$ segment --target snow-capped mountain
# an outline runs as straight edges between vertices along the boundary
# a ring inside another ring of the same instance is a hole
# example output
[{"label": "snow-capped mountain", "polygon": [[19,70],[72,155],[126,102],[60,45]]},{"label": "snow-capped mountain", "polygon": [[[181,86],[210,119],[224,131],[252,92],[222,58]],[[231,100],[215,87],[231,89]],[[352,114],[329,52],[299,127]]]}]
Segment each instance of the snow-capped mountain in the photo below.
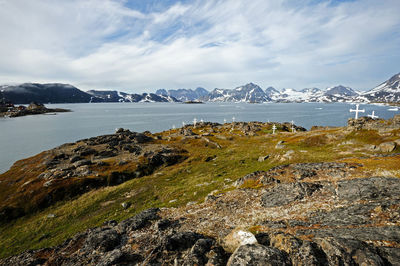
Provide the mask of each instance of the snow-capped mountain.
[{"label": "snow-capped mountain", "polygon": [[384,82],[371,90],[361,94],[358,98],[363,101],[384,102],[400,102],[400,73],[398,73],[390,78],[390,79]]},{"label": "snow-capped mountain", "polygon": [[184,89],[170,90],[160,89],[156,91],[156,94],[162,96],[170,96],[175,98],[179,100],[180,101],[191,101],[196,100],[207,95],[208,95],[209,92],[203,88],[199,87],[194,90],[190,89]]},{"label": "snow-capped mountain", "polygon": [[0,97],[17,104],[26,104],[34,101],[42,103],[70,103],[105,102],[168,102],[191,101],[195,100],[215,102],[242,102],[257,103],[274,101],[275,102],[400,102],[400,72],[378,86],[367,92],[358,92],[349,87],[339,85],[322,90],[317,88],[307,88],[299,90],[291,89],[286,89],[278,90],[272,87],[268,87],[265,91],[259,86],[253,83],[231,89],[221,89],[217,88],[210,92],[200,87],[194,90],[189,89],[167,90],[163,89],[159,90],[155,93],[131,94],[112,90],[106,91],[91,90],[86,93],[73,86],[68,84],[54,83],[49,84],[27,83],[16,85],[0,85]]},{"label": "snow-capped mountain", "polygon": [[220,101],[225,102],[251,102],[249,103],[267,102],[272,100],[258,85],[251,83],[238,87],[232,90],[226,89],[220,89],[216,88],[206,96],[201,98],[201,100],[206,101],[216,102]]},{"label": "snow-capped mountain", "polygon": [[267,96],[273,100],[274,100],[278,99],[281,93],[276,89],[273,87],[268,87],[265,91],[266,96]]},{"label": "snow-capped mountain", "polygon": [[91,90],[86,93],[88,93],[94,97],[101,99],[102,99],[103,102],[179,102],[178,100],[173,97],[164,95],[158,95],[153,93],[133,94],[129,94],[124,92],[114,91],[103,91]]},{"label": "snow-capped mountain", "polygon": [[212,91],[206,96],[198,98],[203,101],[218,102],[268,102],[272,101],[279,102],[350,102],[359,95],[359,93],[350,88],[341,85],[328,88],[325,91],[317,88],[307,88],[300,90],[290,89],[292,88],[279,90],[272,87],[269,87],[264,91],[257,85],[253,83],[249,83],[249,84],[232,89],[221,89],[217,88]]},{"label": "snow-capped mountain", "polygon": [[340,85],[339,86],[331,87],[326,90],[324,94],[338,97],[349,96],[358,96],[359,94],[351,88]]},{"label": "snow-capped mountain", "polygon": [[352,102],[356,99],[355,98],[360,94],[351,88],[340,85],[339,85],[337,86],[327,88],[325,91],[318,90],[320,91],[311,97],[309,101],[312,102]]}]

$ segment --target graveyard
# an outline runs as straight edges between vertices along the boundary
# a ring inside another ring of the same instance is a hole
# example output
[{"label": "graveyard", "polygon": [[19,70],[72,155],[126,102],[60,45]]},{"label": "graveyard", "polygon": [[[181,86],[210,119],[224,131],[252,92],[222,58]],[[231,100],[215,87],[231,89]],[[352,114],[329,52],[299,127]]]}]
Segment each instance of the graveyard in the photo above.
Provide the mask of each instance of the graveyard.
[{"label": "graveyard", "polygon": [[[2,258],[31,249],[48,248],[62,243],[76,234],[94,227],[115,228],[110,225],[104,225],[105,221],[114,221],[118,224],[148,208],[160,208],[156,215],[178,225],[172,232],[193,232],[223,244],[225,257],[232,253],[235,246],[226,239],[234,230],[243,230],[258,236],[266,233],[276,248],[292,254],[284,239],[290,239],[313,245],[319,241],[331,241],[335,235],[350,235],[365,249],[391,253],[382,257],[389,260],[400,246],[398,217],[400,202],[398,196],[376,177],[387,178],[389,186],[396,188],[400,171],[398,167],[400,148],[400,115],[388,120],[368,117],[350,119],[347,127],[315,127],[307,131],[293,121],[285,123],[239,122],[233,117],[223,124],[205,122],[194,117],[192,125],[183,123],[181,127],[153,134],[149,132],[137,133],[121,129],[111,135],[96,137],[67,144],[15,163],[11,169],[0,176],[2,217],[9,216],[1,221],[0,240],[8,248],[1,251]],[[350,187],[364,187],[376,194],[372,205],[363,205],[371,196],[356,195],[351,199],[341,195],[332,196],[332,184],[341,184],[351,193]],[[146,243],[158,222],[147,221],[140,234],[128,243],[144,254],[153,248]],[[361,220],[352,220],[347,204],[355,200],[361,204],[357,212]],[[24,255],[56,259],[58,255],[51,250]],[[162,260],[168,261],[187,253],[186,247],[177,253],[164,253]],[[71,241],[69,247],[78,252],[70,254],[71,258],[81,252],[82,244]],[[339,221],[325,224],[329,215]],[[314,214],[319,208],[325,213],[321,216]],[[78,153],[80,158],[72,159],[72,155]],[[387,207],[383,196],[391,202]],[[355,230],[348,233],[349,224]],[[101,257],[90,257],[95,261]],[[134,235],[140,233],[128,231]]]}]

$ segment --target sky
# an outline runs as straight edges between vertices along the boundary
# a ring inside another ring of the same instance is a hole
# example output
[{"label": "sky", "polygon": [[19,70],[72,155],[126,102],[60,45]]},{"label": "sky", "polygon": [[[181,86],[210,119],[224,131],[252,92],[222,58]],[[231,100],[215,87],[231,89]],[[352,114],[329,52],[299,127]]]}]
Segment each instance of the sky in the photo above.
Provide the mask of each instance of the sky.
[{"label": "sky", "polygon": [[203,87],[209,90],[216,88],[231,89],[250,82],[256,83],[264,89],[268,87],[301,89],[311,87],[325,88],[340,84],[361,90],[368,90],[378,85],[400,71],[400,0],[394,0],[190,0],[180,1],[164,0],[0,0],[0,84],[11,84],[29,82],[50,83],[54,82],[69,83],[81,89],[118,90],[132,93],[151,92],[161,88],[170,89]]}]

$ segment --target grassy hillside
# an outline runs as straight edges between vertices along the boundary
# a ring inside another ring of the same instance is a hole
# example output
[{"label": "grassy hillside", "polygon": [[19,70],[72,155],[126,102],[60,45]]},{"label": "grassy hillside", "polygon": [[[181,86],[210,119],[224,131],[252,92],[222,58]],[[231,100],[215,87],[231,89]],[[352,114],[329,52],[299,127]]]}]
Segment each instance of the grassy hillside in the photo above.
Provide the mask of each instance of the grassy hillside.
[{"label": "grassy hillside", "polygon": [[[166,146],[187,151],[186,159],[170,166],[164,165],[155,169],[152,174],[132,179],[116,186],[102,186],[88,190],[84,194],[60,200],[48,207],[34,211],[18,219],[2,224],[0,228],[0,257],[6,257],[28,249],[34,249],[56,245],[77,233],[91,227],[98,226],[109,220],[121,221],[149,207],[174,207],[202,202],[209,193],[223,193],[233,189],[233,183],[239,178],[254,171],[267,170],[279,165],[306,162],[319,162],[342,161],[364,164],[363,171],[369,171],[371,176],[383,174],[400,177],[400,172],[397,160],[385,160],[383,156],[370,159],[373,155],[389,154],[379,149],[381,143],[400,139],[400,129],[393,129],[383,132],[372,130],[351,131],[344,128],[329,128],[307,132],[281,132],[287,126],[279,125],[279,134],[271,134],[271,123],[253,123],[257,125],[248,129],[241,124],[237,123],[217,127],[210,124],[195,127],[187,126],[196,135],[186,136],[179,129],[171,130],[152,135],[151,145]],[[17,162],[10,170],[0,176],[0,181],[8,182],[17,176],[28,181],[22,180],[6,187],[2,186],[0,193],[4,202],[12,196],[13,190],[21,190],[21,184],[35,179],[46,168],[41,164],[46,154],[40,154],[31,158]],[[131,164],[123,165],[117,164],[128,155],[124,153],[108,161],[110,168],[104,169],[96,165],[91,166],[91,171],[108,172],[124,167],[128,169]],[[389,153],[400,152],[398,144],[397,148]],[[264,161],[258,158],[268,156]],[[245,184],[250,187],[258,184]],[[25,194],[31,193],[28,189]],[[132,165],[137,165],[136,160]]]}]

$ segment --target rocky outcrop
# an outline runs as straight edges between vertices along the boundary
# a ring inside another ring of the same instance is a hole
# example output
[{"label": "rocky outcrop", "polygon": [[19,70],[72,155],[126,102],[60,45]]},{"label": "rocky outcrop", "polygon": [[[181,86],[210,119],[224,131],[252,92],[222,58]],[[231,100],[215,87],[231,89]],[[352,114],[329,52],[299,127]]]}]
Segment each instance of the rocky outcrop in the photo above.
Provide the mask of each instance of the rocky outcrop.
[{"label": "rocky outcrop", "polygon": [[271,266],[278,265],[287,266],[291,265],[290,261],[288,260],[287,255],[283,252],[275,248],[269,247],[264,246],[259,244],[248,244],[240,247],[236,250],[230,258],[227,265],[229,266],[252,265],[262,265]]},{"label": "rocky outcrop", "polygon": [[179,208],[149,209],[119,223],[113,221],[105,222],[103,226],[88,230],[73,237],[57,247],[25,252],[19,255],[2,260],[1,265],[22,264],[111,265],[119,264],[164,265],[398,265],[400,256],[400,179],[393,177],[356,177],[355,173],[363,173],[361,164],[337,163],[326,163],[294,164],[275,168],[265,172],[260,171],[243,177],[239,183],[248,180],[258,180],[263,186],[256,189],[240,188],[210,198],[203,203]]},{"label": "rocky outcrop", "polygon": [[[103,226],[85,231],[66,241],[57,248],[28,251],[20,255],[1,261],[1,265],[21,264],[33,265],[46,263],[60,265],[130,265],[140,264],[159,265],[204,265],[208,262],[212,265],[225,265],[228,257],[224,250],[220,247],[214,239],[192,231],[175,231],[180,227],[175,223],[167,223],[160,218],[158,209],[149,209],[119,224],[111,222]],[[161,228],[160,223],[165,224]]]},{"label": "rocky outcrop", "polygon": [[393,118],[385,120],[386,119],[373,119],[369,117],[363,117],[356,119],[351,118],[348,120],[348,124],[347,128],[350,130],[376,130],[380,131],[397,129],[400,128],[400,115],[395,115]]},{"label": "rocky outcrop", "polygon": [[[119,129],[115,134],[100,136],[78,141],[74,143],[66,144],[41,154],[39,163],[36,163],[35,168],[27,172],[19,168],[17,173],[12,175],[10,180],[18,180],[18,184],[8,182],[8,184],[19,187],[16,193],[12,193],[7,199],[0,204],[0,222],[6,222],[24,215],[50,206],[59,201],[81,195],[91,190],[101,187],[118,185],[131,179],[149,175],[161,167],[167,167],[183,161],[187,156],[186,151],[164,145],[154,143],[154,137],[149,133],[140,133]],[[11,167],[10,171],[15,170]],[[3,175],[7,176],[7,172]]]}]

